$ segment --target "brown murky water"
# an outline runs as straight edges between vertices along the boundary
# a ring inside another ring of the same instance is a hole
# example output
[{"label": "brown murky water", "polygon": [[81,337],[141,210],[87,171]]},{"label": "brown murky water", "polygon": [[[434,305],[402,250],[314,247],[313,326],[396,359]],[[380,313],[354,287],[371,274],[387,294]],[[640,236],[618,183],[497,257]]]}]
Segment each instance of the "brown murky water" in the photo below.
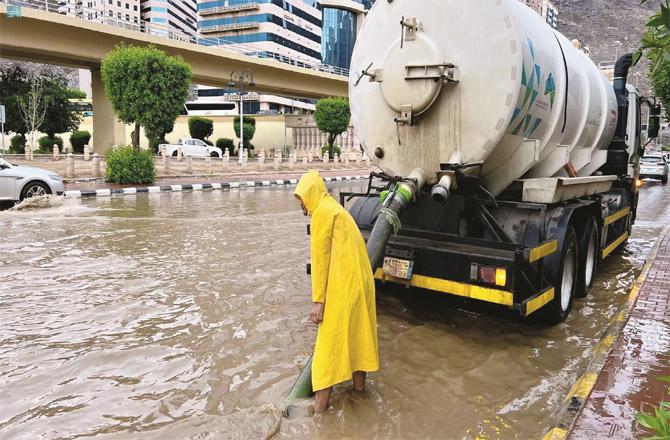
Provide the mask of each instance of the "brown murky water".
[{"label": "brown murky water", "polygon": [[356,396],[347,385],[337,388],[329,414],[281,420],[278,408],[311,350],[316,330],[309,322],[309,281],[303,270],[308,256],[307,219],[300,214],[288,189],[267,189],[127,196],[84,201],[68,200],[40,209],[0,212],[0,438],[14,439],[94,437],[155,439],[250,438],[381,438],[408,439],[541,438],[573,380],[581,373],[604,326],[615,315],[661,228],[670,221],[670,193],[657,184],[644,189],[638,225],[625,251],[601,265],[595,291],[588,299],[579,301],[567,323],[551,328],[530,326],[500,312],[413,291],[385,289],[379,294],[379,328],[382,371],[372,375],[368,393]]}]

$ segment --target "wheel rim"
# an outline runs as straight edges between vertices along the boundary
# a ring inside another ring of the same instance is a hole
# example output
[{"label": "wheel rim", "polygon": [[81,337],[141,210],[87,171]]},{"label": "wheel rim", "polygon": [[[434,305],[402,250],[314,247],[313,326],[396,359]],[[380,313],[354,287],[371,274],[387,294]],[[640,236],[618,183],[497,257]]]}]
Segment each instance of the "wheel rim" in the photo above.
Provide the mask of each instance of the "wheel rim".
[{"label": "wheel rim", "polygon": [[563,273],[561,285],[561,306],[563,312],[567,311],[570,302],[574,280],[574,266],[575,258],[574,249],[570,248],[566,252],[563,269]]},{"label": "wheel rim", "polygon": [[26,196],[27,198],[32,197],[42,196],[46,195],[46,191],[45,190],[42,186],[38,185],[33,185],[28,188],[26,192]]},{"label": "wheel rim", "polygon": [[596,242],[595,231],[593,231],[590,236],[588,245],[587,249],[585,271],[585,284],[587,287],[591,285],[595,268],[596,256]]}]

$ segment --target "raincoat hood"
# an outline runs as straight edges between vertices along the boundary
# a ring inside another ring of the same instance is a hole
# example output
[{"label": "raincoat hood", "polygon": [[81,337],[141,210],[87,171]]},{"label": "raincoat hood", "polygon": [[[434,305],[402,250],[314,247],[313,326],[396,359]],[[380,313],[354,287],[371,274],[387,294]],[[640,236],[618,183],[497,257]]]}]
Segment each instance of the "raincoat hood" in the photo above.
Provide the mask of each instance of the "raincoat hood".
[{"label": "raincoat hood", "polygon": [[328,196],[328,192],[325,183],[319,173],[315,171],[311,171],[302,176],[294,192],[294,194],[300,197],[310,216],[314,213],[320,202],[324,197]]}]

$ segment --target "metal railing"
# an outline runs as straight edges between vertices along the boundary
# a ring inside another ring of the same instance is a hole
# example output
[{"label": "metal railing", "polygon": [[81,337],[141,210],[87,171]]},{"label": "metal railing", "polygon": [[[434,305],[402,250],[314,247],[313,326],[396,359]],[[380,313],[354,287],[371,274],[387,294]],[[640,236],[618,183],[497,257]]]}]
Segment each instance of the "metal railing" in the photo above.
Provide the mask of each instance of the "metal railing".
[{"label": "metal railing", "polygon": [[[346,77],[349,77],[349,70],[344,68],[315,62],[311,59],[287,56],[279,53],[259,49],[253,46],[243,44],[217,37],[204,37],[199,34],[192,35],[170,26],[139,19],[126,18],[122,16],[109,15],[115,13],[111,10],[99,9],[83,6],[84,3],[76,3],[65,0],[0,0],[8,6],[8,15],[20,15],[20,7],[25,8],[37,9],[81,19],[87,21],[105,24],[114,27],[156,36],[165,37],[175,41],[210,47],[216,47],[222,50],[256,58],[273,60],[285,64]],[[19,9],[10,11],[10,6]]]}]

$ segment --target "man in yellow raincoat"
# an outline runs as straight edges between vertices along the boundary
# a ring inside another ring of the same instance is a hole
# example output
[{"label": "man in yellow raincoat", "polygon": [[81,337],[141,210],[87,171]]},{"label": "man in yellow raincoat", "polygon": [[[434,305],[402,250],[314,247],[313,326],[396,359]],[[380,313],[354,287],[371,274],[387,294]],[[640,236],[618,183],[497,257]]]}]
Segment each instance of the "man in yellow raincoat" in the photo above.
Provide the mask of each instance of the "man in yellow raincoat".
[{"label": "man in yellow raincoat", "polygon": [[333,385],[353,379],[356,391],[364,391],[367,372],[377,371],[379,367],[374,277],[371,268],[365,242],[353,218],[339,203],[328,194],[325,184],[318,172],[310,172],[301,177],[295,192],[304,213],[311,217],[311,262],[313,307],[310,316],[312,322],[319,325],[312,365],[312,386],[316,394],[314,412],[322,412],[327,408]]}]

